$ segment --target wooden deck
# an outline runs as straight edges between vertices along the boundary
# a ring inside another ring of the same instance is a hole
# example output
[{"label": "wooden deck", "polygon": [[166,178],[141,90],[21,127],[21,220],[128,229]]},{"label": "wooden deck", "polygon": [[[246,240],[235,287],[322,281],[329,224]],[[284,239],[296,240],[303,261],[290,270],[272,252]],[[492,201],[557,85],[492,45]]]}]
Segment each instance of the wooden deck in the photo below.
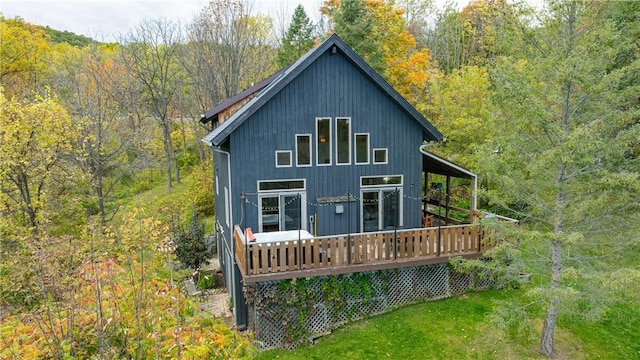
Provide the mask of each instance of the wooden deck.
[{"label": "wooden deck", "polygon": [[461,225],[399,230],[370,233],[347,234],[321,237],[305,240],[299,240],[268,243],[246,243],[243,232],[238,225],[234,227],[234,236],[236,260],[242,274],[244,283],[338,274],[396,268],[448,262],[452,257],[461,256],[467,258],[477,258],[490,248],[483,243],[484,233],[478,224]]}]

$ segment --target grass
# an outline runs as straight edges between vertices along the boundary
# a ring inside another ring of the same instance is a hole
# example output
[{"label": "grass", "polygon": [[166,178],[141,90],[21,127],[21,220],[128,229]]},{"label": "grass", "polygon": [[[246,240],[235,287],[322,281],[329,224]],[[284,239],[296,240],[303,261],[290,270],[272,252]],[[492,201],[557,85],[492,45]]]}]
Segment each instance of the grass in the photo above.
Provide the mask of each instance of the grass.
[{"label": "grass", "polygon": [[[188,191],[193,182],[192,174],[186,174],[181,177],[181,181],[178,183],[174,181],[170,191],[167,189],[166,178],[158,174],[150,176],[146,181],[150,183],[145,187],[141,187],[142,191],[134,191],[134,194],[127,194],[131,189],[123,189],[120,191],[121,195],[118,201],[120,208],[111,225],[117,228],[121,223],[121,216],[136,209],[140,209],[145,216],[151,216],[164,223],[169,223],[172,219],[172,217],[179,216],[181,221],[185,221],[190,211],[190,202],[188,198]],[[200,219],[205,225],[205,234],[213,233],[214,216]]]},{"label": "grass", "polygon": [[[538,351],[538,339],[519,334],[505,335],[487,322],[487,315],[493,310],[493,300],[501,300],[522,295],[523,290],[511,291],[490,291],[466,294],[456,298],[413,305],[338,329],[328,336],[320,339],[316,345],[305,346],[291,351],[277,349],[259,353],[257,359],[405,359],[545,359]],[[596,323],[590,323],[560,319],[556,334],[556,347],[561,359],[636,359],[640,357],[639,309],[623,306],[620,310],[628,315],[631,311],[636,319],[625,327],[626,317],[614,317],[610,320]],[[538,332],[542,324],[542,320],[535,320],[534,326]]]},{"label": "grass", "polygon": [[[257,359],[422,359],[545,359],[538,351],[538,338],[516,333],[503,334],[486,321],[494,306],[494,301],[522,297],[524,290],[512,291],[489,291],[469,294],[446,300],[417,304],[337,329],[329,336],[319,339],[318,343],[290,351],[279,349],[262,352],[257,355]],[[609,312],[606,319],[598,322],[588,322],[571,317],[560,317],[556,331],[556,347],[561,359],[640,359],[640,307],[632,305],[618,305]],[[163,176],[151,176],[149,186],[126,191],[136,192],[121,197],[119,216],[136,208],[163,221],[169,221],[174,214],[184,215],[189,202],[186,195],[193,180],[191,176],[183,176],[181,183],[174,183],[174,188],[169,193]],[[617,263],[621,266],[637,267],[636,251],[629,251],[628,256]],[[538,314],[533,324],[537,336],[542,326],[542,314]],[[206,234],[212,232],[213,216],[204,220],[207,225]],[[120,220],[116,216],[116,225]]]}]

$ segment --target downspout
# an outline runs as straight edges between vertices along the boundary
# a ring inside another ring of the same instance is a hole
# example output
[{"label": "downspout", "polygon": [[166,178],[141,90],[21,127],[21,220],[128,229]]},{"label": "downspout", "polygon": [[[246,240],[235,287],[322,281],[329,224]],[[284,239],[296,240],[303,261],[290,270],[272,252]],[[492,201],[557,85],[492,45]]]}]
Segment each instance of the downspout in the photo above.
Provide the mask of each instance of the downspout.
[{"label": "downspout", "polygon": [[[233,193],[231,185],[231,176],[230,157],[230,153],[212,145],[211,143],[206,143],[211,147],[213,151],[227,155],[227,160],[228,158],[227,165],[228,176],[229,192],[229,212],[231,213],[226,215],[231,217],[231,221],[229,225],[230,229],[230,235],[233,239],[232,233],[233,235],[233,216],[232,218],[233,210],[233,206],[232,195]],[[232,259],[232,263],[236,265],[235,256],[235,246],[234,241],[231,241]]]},{"label": "downspout", "polygon": [[[234,284],[234,290],[231,295],[232,295],[234,310],[234,316],[237,323],[238,317],[238,308],[239,306],[235,286],[239,284],[236,278],[236,273],[235,269],[238,265],[235,256],[236,255],[235,248],[235,242],[233,239],[233,204],[231,174],[231,156],[229,152],[223,150],[219,147],[214,146],[211,142],[202,141],[211,147],[213,152],[223,154],[227,156],[228,185],[229,187],[229,214],[225,214],[231,218],[229,226],[230,227],[231,245],[231,267],[230,272],[232,284]],[[239,330],[243,330],[246,328],[246,324],[236,324]]]}]

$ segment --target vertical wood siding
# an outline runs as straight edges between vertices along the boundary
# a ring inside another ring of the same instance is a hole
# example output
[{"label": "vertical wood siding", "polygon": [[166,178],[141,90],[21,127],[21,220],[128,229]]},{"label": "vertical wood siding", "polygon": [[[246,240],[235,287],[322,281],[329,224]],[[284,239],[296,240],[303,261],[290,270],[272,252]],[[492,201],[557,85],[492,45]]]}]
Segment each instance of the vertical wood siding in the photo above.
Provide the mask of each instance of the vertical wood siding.
[{"label": "vertical wood siding", "polygon": [[[404,228],[420,227],[420,202],[410,198],[420,198],[422,154],[418,151],[423,139],[423,129],[358,69],[339,53],[332,55],[327,51],[237,129],[230,137],[232,159],[233,219],[234,224],[241,223],[240,193],[257,193],[257,180],[306,178],[307,200],[316,204],[318,197],[338,196],[345,195],[349,192],[360,197],[360,176],[404,175],[403,198]],[[321,206],[307,205],[307,217],[317,214],[318,236],[360,231],[359,201],[346,205],[344,214],[335,214],[335,206]],[[332,166],[317,167],[315,161],[316,151],[315,122],[316,117],[332,117]],[[335,141],[335,117],[351,117],[351,165],[336,166]],[[295,134],[312,134],[312,167],[295,167]],[[370,133],[370,165],[354,165],[353,133]],[[258,228],[258,197],[250,194],[241,226]],[[292,150],[293,168],[275,168],[275,150]],[[373,165],[372,148],[388,148],[388,165]],[[351,227],[347,228],[347,214],[350,210]]]}]

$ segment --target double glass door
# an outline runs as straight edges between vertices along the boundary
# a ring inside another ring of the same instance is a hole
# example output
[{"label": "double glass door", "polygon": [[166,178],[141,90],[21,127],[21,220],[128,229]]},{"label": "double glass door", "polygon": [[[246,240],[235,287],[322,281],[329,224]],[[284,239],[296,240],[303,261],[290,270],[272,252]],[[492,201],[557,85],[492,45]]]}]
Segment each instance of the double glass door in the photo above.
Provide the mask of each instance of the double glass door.
[{"label": "double glass door", "polygon": [[362,190],[361,210],[362,216],[362,232],[369,232],[394,229],[401,225],[401,213],[400,194],[399,190],[393,189]]},{"label": "double glass door", "polygon": [[280,193],[278,194],[261,195],[260,200],[260,232],[266,232],[296,230],[301,229],[306,230],[306,207],[302,206],[302,198],[305,194]]}]

